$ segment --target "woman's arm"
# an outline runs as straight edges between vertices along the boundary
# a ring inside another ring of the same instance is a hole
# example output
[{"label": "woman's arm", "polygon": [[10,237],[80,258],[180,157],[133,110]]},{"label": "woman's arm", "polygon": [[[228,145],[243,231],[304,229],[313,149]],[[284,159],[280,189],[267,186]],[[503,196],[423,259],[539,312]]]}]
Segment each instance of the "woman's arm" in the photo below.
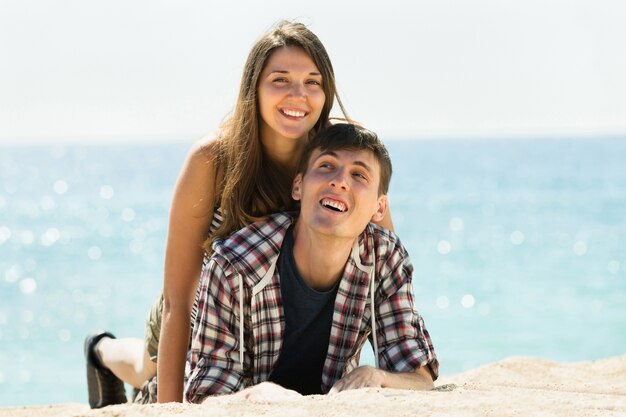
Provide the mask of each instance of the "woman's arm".
[{"label": "woman's arm", "polygon": [[182,402],[183,379],[186,356],[189,341],[191,313],[200,275],[204,253],[202,245],[207,236],[212,218],[216,199],[216,165],[213,158],[217,144],[214,140],[200,142],[193,147],[188,156],[182,169],[175,187],[170,213],[165,258],[163,295],[164,299],[162,322],[158,352],[157,372],[158,378],[158,402]]}]

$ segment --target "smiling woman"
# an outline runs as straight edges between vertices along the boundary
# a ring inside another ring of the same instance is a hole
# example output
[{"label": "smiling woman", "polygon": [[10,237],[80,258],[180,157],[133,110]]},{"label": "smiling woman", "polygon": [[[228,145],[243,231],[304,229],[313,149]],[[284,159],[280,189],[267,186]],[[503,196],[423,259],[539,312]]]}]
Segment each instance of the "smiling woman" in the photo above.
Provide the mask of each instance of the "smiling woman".
[{"label": "smiling woman", "polygon": [[[111,333],[104,332],[87,337],[85,346],[88,363],[88,381],[91,407],[100,407],[125,401],[122,380],[142,390],[135,400],[145,402],[169,402],[182,400],[184,362],[188,346],[195,296],[205,251],[210,253],[213,242],[266,215],[294,207],[291,192],[291,186],[303,148],[311,135],[326,127],[335,96],[343,113],[347,116],[337,95],[332,65],[324,47],[317,37],[301,23],[281,22],[254,44],[245,65],[234,113],[222,125],[216,138],[202,139],[190,152],[179,176],[171,208],[165,262],[163,297],[154,304],[146,330],[145,344],[138,339],[115,339]],[[381,224],[390,228],[390,219],[380,216]],[[157,366],[159,378],[158,393],[154,376]]]}]

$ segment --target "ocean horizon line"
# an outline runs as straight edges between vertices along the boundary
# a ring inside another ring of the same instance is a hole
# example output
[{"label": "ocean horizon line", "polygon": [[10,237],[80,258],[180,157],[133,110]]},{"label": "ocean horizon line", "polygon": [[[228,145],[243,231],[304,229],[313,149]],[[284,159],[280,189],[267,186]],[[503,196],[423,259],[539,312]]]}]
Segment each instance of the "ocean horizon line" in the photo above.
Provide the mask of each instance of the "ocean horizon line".
[{"label": "ocean horizon line", "polygon": [[[85,145],[126,144],[130,145],[161,144],[165,145],[182,144],[192,144],[208,134],[198,133],[181,133],[179,134],[141,134],[97,135],[37,136],[8,136],[0,137],[0,147],[41,146],[74,145],[80,144]],[[377,133],[385,141],[395,142],[426,141],[466,142],[471,141],[522,141],[545,140],[593,140],[602,139],[613,140],[626,139],[626,132],[606,132],[602,131],[594,132],[580,131],[576,132],[491,132],[480,132],[464,134],[450,134],[438,133],[426,134],[422,133],[408,134],[395,134]]]}]

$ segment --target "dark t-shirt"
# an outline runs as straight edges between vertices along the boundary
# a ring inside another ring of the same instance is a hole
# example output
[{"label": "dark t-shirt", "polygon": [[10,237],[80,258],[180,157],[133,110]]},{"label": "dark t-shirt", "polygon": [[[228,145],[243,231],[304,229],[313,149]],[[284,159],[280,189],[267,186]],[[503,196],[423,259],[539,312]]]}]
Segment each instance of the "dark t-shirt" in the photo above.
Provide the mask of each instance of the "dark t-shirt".
[{"label": "dark t-shirt", "polygon": [[281,293],[286,323],[281,352],[278,360],[268,379],[288,389],[294,390],[304,395],[315,394],[321,394],[321,375],[327,353],[335,299],[338,286],[338,282],[330,291],[320,292],[310,288],[304,281],[297,270],[293,255],[293,234],[291,226],[287,232],[277,264],[280,280]]}]

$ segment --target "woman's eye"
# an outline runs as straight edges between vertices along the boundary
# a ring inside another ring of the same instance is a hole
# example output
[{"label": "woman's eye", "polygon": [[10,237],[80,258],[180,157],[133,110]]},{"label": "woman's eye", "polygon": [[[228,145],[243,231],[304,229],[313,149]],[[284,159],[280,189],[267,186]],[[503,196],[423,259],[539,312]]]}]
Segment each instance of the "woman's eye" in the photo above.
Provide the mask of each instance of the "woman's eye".
[{"label": "woman's eye", "polygon": [[321,86],[321,82],[316,80],[311,80],[306,82],[310,85]]},{"label": "woman's eye", "polygon": [[286,83],[288,80],[285,78],[280,77],[282,78],[277,78],[273,79],[273,82],[276,83]]}]

